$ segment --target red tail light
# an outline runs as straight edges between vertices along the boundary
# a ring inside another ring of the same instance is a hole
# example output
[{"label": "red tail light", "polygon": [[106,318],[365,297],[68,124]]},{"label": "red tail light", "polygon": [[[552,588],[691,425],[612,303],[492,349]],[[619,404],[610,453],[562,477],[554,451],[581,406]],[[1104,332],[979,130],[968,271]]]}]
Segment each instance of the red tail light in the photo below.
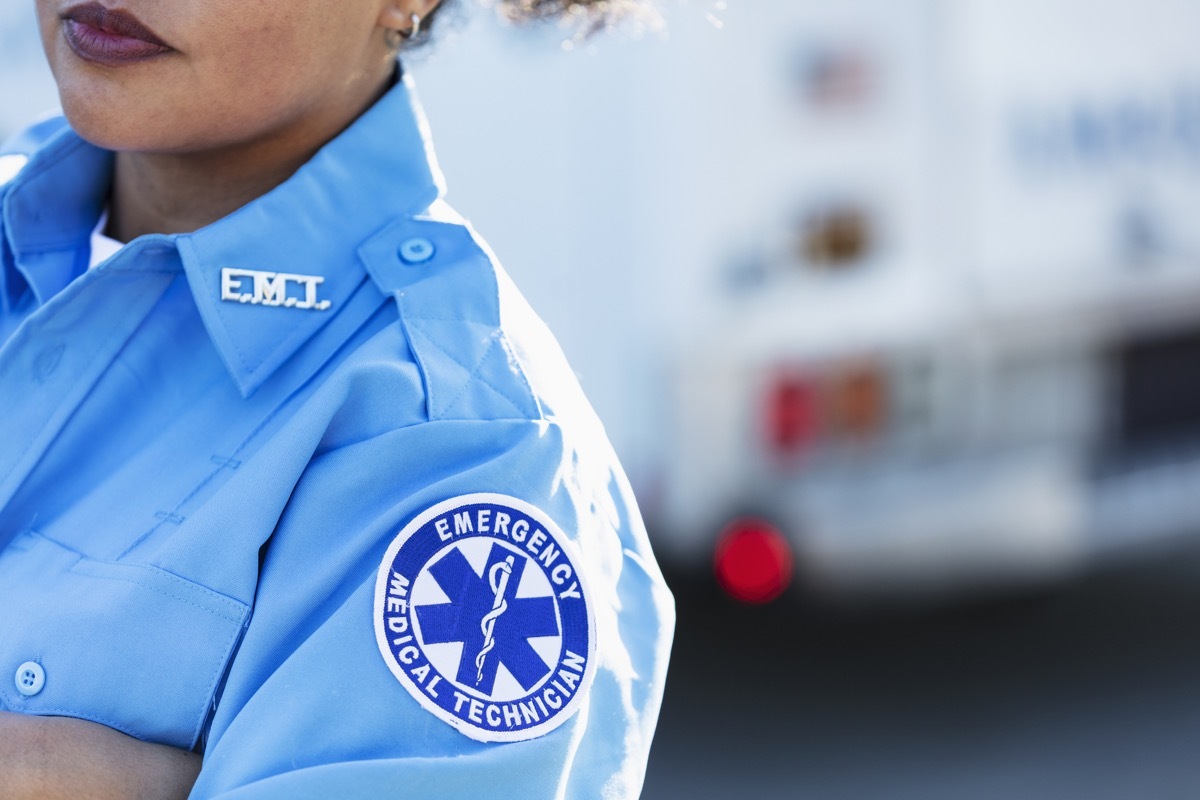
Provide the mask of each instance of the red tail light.
[{"label": "red tail light", "polygon": [[726,527],[718,542],[714,557],[714,563],[717,580],[724,591],[738,601],[753,604],[767,603],[781,595],[792,581],[792,555],[786,539],[775,527],[760,519],[745,518],[736,520]]},{"label": "red tail light", "polygon": [[792,454],[800,451],[816,437],[819,421],[819,398],[815,387],[810,381],[795,375],[781,375],[769,390],[766,413],[766,433],[769,444],[780,454]]}]

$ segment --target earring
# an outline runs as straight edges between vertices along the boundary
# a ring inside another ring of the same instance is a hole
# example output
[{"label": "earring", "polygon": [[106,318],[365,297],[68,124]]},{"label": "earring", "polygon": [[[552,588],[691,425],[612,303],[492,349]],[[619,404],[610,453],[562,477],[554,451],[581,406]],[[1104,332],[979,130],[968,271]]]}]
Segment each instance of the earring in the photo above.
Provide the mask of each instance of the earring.
[{"label": "earring", "polygon": [[404,39],[410,40],[414,39],[419,35],[421,26],[421,19],[419,15],[413,12],[410,17],[411,21],[411,27],[407,32],[403,31],[399,32]]},{"label": "earring", "polygon": [[402,48],[405,42],[414,39],[419,35],[421,26],[421,18],[416,13],[410,14],[411,24],[409,30],[387,29],[385,33],[387,43],[390,49],[399,51]]}]

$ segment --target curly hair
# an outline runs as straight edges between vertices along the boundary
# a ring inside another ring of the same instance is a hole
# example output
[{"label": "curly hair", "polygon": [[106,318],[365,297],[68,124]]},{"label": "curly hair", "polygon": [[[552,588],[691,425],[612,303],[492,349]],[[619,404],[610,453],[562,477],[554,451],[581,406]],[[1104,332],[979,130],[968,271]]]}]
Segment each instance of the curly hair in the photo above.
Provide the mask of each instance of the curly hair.
[{"label": "curly hair", "polygon": [[[654,0],[481,0],[482,4],[494,7],[501,17],[515,24],[526,24],[559,21],[574,27],[580,35],[587,36],[631,19],[658,16]],[[434,22],[448,6],[456,5],[461,0],[443,0],[422,22],[420,34],[408,43],[409,48],[419,46],[428,42],[432,33]]]}]

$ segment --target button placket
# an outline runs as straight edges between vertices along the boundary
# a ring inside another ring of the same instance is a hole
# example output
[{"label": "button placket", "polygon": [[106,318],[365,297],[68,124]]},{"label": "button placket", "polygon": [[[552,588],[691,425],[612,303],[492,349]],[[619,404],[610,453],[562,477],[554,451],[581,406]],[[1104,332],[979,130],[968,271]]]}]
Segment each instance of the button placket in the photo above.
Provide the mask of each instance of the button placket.
[{"label": "button placket", "polygon": [[[0,404],[5,406],[5,417],[0,422],[0,440],[5,441],[6,449],[0,453],[0,507],[7,503],[93,385],[168,286],[174,275],[154,273],[134,277],[106,278],[88,272],[57,297],[54,304],[35,311],[0,350]],[[79,332],[90,325],[92,335],[83,335]]]}]

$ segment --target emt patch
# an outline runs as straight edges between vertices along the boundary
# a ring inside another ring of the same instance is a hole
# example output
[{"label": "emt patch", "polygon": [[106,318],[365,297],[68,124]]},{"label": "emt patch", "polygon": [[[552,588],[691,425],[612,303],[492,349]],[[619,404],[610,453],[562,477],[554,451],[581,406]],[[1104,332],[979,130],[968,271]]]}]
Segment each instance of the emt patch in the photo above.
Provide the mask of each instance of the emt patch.
[{"label": "emt patch", "polygon": [[422,706],[472,739],[487,742],[513,742],[539,737],[558,727],[577,710],[595,671],[595,621],[583,578],[576,566],[574,546],[544,512],[515,498],[494,494],[473,494],[453,498],[426,510],[403,528],[387,550],[376,581],[374,623],[378,646],[390,671]]}]

